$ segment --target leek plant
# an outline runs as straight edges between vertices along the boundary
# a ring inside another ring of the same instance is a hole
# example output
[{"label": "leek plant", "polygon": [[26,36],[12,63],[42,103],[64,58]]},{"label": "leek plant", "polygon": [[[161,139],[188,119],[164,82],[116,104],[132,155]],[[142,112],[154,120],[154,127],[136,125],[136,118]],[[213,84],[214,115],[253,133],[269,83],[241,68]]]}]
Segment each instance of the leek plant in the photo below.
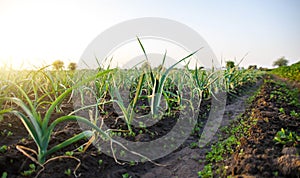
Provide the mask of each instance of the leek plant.
[{"label": "leek plant", "polygon": [[[69,96],[73,89],[79,86],[83,83],[95,78],[94,76],[86,81],[80,82],[76,85],[72,87],[67,89],[55,99],[47,110],[44,117],[39,113],[35,104],[21,87],[15,84],[14,84],[16,88],[20,91],[25,99],[25,102],[18,98],[14,97],[4,97],[4,99],[15,103],[22,109],[24,113],[16,110],[10,111],[18,117],[19,117],[28,132],[33,139],[38,149],[37,152],[33,151],[30,149],[22,147],[16,147],[23,153],[28,156],[24,150],[29,150],[37,155],[37,160],[29,156],[32,160],[42,165],[46,161],[46,157],[63,148],[79,140],[89,137],[93,136],[93,131],[88,130],[74,136],[55,146],[50,149],[48,149],[51,133],[52,135],[53,130],[57,124],[67,121],[76,121],[81,122],[85,124],[100,133],[104,137],[108,138],[108,135],[94,124],[87,119],[79,116],[71,115],[62,116],[56,119],[51,123],[50,122],[51,116],[55,110],[63,101],[67,96]],[[107,71],[99,72],[96,76],[97,78],[111,71],[109,70],[105,70]]]},{"label": "leek plant", "polygon": [[237,86],[239,77],[241,73],[236,67],[229,68],[229,67],[224,71],[225,85],[225,90],[228,92],[232,91],[236,86]]},{"label": "leek plant", "polygon": [[[150,97],[151,99],[151,105],[150,103],[151,112],[152,116],[157,117],[159,114],[160,105],[162,96],[163,96],[165,82],[166,82],[168,74],[172,71],[171,70],[181,62],[189,58],[195,54],[198,50],[194,52],[181,59],[164,71],[163,70],[162,71],[163,67],[161,67],[161,70],[155,74],[154,73],[150,66],[148,68],[150,76],[152,85],[152,93]],[[137,38],[145,57],[147,61],[148,62],[149,62],[146,51],[145,50],[139,38]],[[165,61],[167,52],[165,52],[163,58],[161,66],[165,66],[164,65]]]},{"label": "leek plant", "polygon": [[[164,97],[170,107],[173,100],[179,101],[178,94],[165,90],[165,84],[168,78],[168,74],[170,73],[173,68],[181,62],[189,58],[197,52],[197,50],[177,62],[167,69],[163,68],[166,58],[166,51],[164,54],[161,66],[157,71],[153,71],[151,67],[148,64],[148,68],[143,71],[139,78],[137,83],[134,87],[134,94],[131,93],[133,97],[127,107],[121,96],[118,86],[114,79],[111,89],[111,96],[113,97],[112,101],[117,104],[121,111],[124,119],[127,125],[129,131],[132,135],[132,127],[131,125],[135,116],[135,112],[138,101],[141,97],[140,98],[144,86],[146,86],[147,90],[150,90],[151,94],[152,95],[148,95],[150,105],[151,113],[150,113],[152,117],[156,118],[163,112],[160,112],[160,106],[162,97]],[[138,41],[146,59],[146,62],[149,62],[146,52],[139,38],[137,38]]]},{"label": "leek plant", "polygon": [[200,74],[200,69],[197,68],[197,65],[196,65],[194,74],[193,75],[194,82],[196,87],[195,88],[196,91],[199,97],[199,102],[197,108],[199,108],[201,104],[203,98],[207,99],[208,98],[211,96],[214,96],[214,92],[215,93],[218,86],[214,87],[214,83],[218,80],[220,80],[220,77],[217,72],[213,72],[213,70],[210,74],[209,71],[204,71],[202,70]]},{"label": "leek plant", "polygon": [[139,97],[141,93],[143,84],[145,80],[145,74],[142,74],[139,79],[136,89],[135,95],[133,100],[131,101],[127,107],[126,107],[124,102],[121,96],[118,88],[114,81],[114,84],[111,90],[111,96],[116,98],[111,100],[116,103],[120,108],[122,112],[130,134],[134,133],[132,131],[131,124],[133,119],[135,115],[135,110]]},{"label": "leek plant", "polygon": [[[48,104],[55,101],[63,91],[64,91],[68,88],[73,85],[73,81],[71,78],[71,76],[67,75],[67,71],[51,71],[45,70],[50,66],[46,66],[32,73],[31,77],[32,81],[38,81],[36,82],[47,81],[43,83],[39,83],[36,85],[31,85],[34,86],[40,86],[36,89],[39,89],[39,93],[43,95],[40,97],[35,97],[40,100],[47,98],[49,100]],[[61,112],[61,109],[59,105],[54,109],[58,112]],[[48,102],[43,103],[44,104]]]},{"label": "leek plant", "polygon": [[214,72],[209,73],[208,71],[201,70],[201,74],[199,70],[196,65],[195,70],[195,72],[193,76],[196,86],[196,88],[198,92],[200,98],[208,98],[212,92],[211,90],[212,86],[212,85],[215,81],[219,79],[219,77],[217,74],[216,76]]}]

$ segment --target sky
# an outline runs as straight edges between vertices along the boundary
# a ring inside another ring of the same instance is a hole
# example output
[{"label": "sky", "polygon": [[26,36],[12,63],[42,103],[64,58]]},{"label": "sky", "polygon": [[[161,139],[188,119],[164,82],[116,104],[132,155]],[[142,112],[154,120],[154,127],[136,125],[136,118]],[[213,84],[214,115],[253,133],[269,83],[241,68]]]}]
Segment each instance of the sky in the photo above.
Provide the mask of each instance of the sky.
[{"label": "sky", "polygon": [[70,62],[78,62],[83,52],[95,37],[112,26],[127,20],[144,17],[157,17],[166,18],[180,22],[195,30],[204,38],[211,48],[219,61],[235,60],[238,62],[248,53],[240,65],[246,67],[254,64],[260,67],[272,67],[272,62],[283,56],[287,58],[290,64],[300,61],[300,0],[243,0],[238,1],[226,0],[213,0],[209,1],[195,0],[184,1],[180,0],[113,0],[66,0],[62,1],[56,0],[0,0],[0,66],[11,66],[18,69],[32,67],[39,67],[49,64],[58,59],[63,60],[66,64]]}]

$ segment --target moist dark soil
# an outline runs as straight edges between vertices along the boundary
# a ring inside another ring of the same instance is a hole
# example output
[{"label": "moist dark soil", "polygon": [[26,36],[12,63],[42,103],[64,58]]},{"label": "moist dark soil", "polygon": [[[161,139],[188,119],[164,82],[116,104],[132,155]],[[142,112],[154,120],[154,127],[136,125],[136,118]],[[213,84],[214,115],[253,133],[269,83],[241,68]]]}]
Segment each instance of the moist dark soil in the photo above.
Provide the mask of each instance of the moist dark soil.
[{"label": "moist dark soil", "polygon": [[[78,147],[87,142],[87,140],[82,140],[63,149],[50,156],[52,157],[65,155],[65,152],[75,150],[73,156],[80,160],[80,165],[76,172],[76,176],[83,177],[116,178],[130,176],[133,178],[138,177],[152,178],[189,177],[198,177],[197,172],[202,169],[204,165],[205,155],[210,149],[210,143],[203,148],[201,148],[191,146],[192,143],[198,143],[199,135],[201,135],[202,129],[195,130],[187,140],[177,149],[168,155],[155,161],[162,165],[156,165],[151,162],[118,164],[112,157],[108,156],[100,151],[92,145],[83,153],[76,151]],[[4,120],[0,122],[0,130],[4,133],[0,137],[0,146],[7,145],[8,149],[0,154],[0,173],[7,172],[8,177],[24,177],[23,172],[30,169],[29,164],[35,163],[17,150],[15,145],[21,145],[35,150],[37,149],[34,143],[29,137],[25,129],[19,119],[11,115],[5,115]],[[228,125],[233,118],[244,112],[247,105],[247,100],[257,89],[260,83],[257,83],[253,88],[244,87],[240,90],[246,92],[236,92],[235,99],[231,98],[226,107],[222,122],[221,127]],[[53,177],[57,178],[62,177],[74,177],[73,172],[78,164],[78,160],[71,158],[58,158],[46,164],[44,169],[39,175],[39,177]],[[176,120],[170,116],[162,120],[150,128],[147,128],[147,132],[143,129],[143,135],[139,137],[139,133],[136,129],[136,137],[127,138],[130,140],[139,141],[155,139],[168,132],[173,126]],[[65,140],[82,131],[76,122],[70,122],[59,125],[52,136],[49,148]],[[109,109],[106,115],[107,119],[106,121],[110,128],[121,128],[127,125],[117,120],[118,115]],[[198,125],[204,125],[209,113],[210,104],[210,100],[204,100],[202,104],[199,121],[203,122]],[[65,104],[65,108],[63,108],[63,113],[53,114],[52,121],[65,113],[70,113],[73,109],[72,104]],[[238,161],[233,168],[235,174],[243,174],[244,169]],[[212,142],[217,142],[219,132],[213,137]],[[253,132],[256,139],[261,137],[259,132]],[[35,177],[38,171],[36,171],[27,177]],[[158,133],[155,138],[151,138],[151,133]],[[71,171],[71,175],[65,173],[69,168]],[[260,103],[260,107],[265,108],[264,103]],[[10,131],[14,134],[12,135],[4,134]],[[297,131],[299,124],[293,127]],[[37,169],[41,171],[41,167],[36,165]],[[291,128],[295,123],[290,123]],[[265,138],[269,137],[261,135]],[[32,153],[31,156],[36,157]],[[267,127],[274,127],[269,125]],[[273,153],[271,149],[270,154]]]},{"label": "moist dark soil", "polygon": [[[291,116],[291,112],[294,111],[300,114],[300,107],[292,101],[289,91],[295,88],[296,85],[290,86],[285,91],[284,87],[273,81],[269,80],[264,83],[259,93],[254,100],[243,116],[243,118],[256,119],[255,124],[252,124],[246,137],[241,137],[240,141],[241,145],[235,149],[234,155],[227,155],[228,159],[221,163],[222,167],[226,169],[227,175],[238,177],[300,177],[300,161],[299,152],[300,150],[299,143],[282,145],[275,142],[274,138],[277,132],[283,128],[296,133],[298,135],[300,135],[300,118],[295,116]],[[272,93],[281,92],[281,96],[272,94]],[[275,81],[285,81],[275,77]]]}]

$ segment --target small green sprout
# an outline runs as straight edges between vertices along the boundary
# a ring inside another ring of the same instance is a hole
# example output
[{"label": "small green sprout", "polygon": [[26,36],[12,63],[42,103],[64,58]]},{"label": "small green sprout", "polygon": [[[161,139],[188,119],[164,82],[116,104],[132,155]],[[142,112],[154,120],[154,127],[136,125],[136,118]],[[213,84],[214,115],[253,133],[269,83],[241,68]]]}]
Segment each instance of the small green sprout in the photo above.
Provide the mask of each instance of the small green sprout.
[{"label": "small green sprout", "polygon": [[299,144],[297,143],[300,142],[300,136],[298,136],[295,132],[291,132],[286,129],[286,130],[283,128],[281,128],[281,130],[277,132],[274,138],[274,140],[276,143],[277,144],[287,145],[291,145],[295,146]]},{"label": "small green sprout", "polygon": [[13,134],[13,132],[12,131],[8,131],[7,133],[7,137],[14,135]]},{"label": "small green sprout", "polygon": [[2,145],[0,148],[0,153],[5,153],[6,152],[8,148],[7,145]]},{"label": "small green sprout", "polygon": [[103,164],[103,160],[102,159],[98,160],[99,167],[100,166]]},{"label": "small green sprout", "polygon": [[8,174],[7,172],[3,172],[1,178],[7,178]]},{"label": "small green sprout", "polygon": [[69,151],[65,152],[65,155],[68,156],[73,156],[74,154],[74,152],[72,151]]},{"label": "small green sprout", "polygon": [[84,147],[82,145],[78,148],[77,149],[78,151],[82,153],[84,152]]},{"label": "small green sprout", "polygon": [[71,174],[71,169],[69,167],[68,169],[64,171],[64,174],[68,176],[72,175]]},{"label": "small green sprout", "polygon": [[130,173],[124,173],[123,175],[122,173],[122,178],[131,178],[133,177],[128,174]]},{"label": "small green sprout", "polygon": [[193,148],[197,148],[199,146],[197,142],[194,142],[190,143],[190,148],[195,149]]},{"label": "small green sprout", "polygon": [[298,113],[294,110],[293,109],[290,113],[290,116],[295,117],[300,117],[300,114]]},{"label": "small green sprout", "polygon": [[280,113],[285,114],[285,112],[284,108],[280,108],[279,111]]},{"label": "small green sprout", "polygon": [[203,170],[198,172],[198,176],[202,178],[209,178],[213,177],[212,164],[207,164],[203,169]]},{"label": "small green sprout", "polygon": [[26,171],[22,171],[24,172],[20,173],[24,176],[29,176],[33,174],[36,170],[36,168],[35,164],[31,164],[29,165],[30,169]]}]

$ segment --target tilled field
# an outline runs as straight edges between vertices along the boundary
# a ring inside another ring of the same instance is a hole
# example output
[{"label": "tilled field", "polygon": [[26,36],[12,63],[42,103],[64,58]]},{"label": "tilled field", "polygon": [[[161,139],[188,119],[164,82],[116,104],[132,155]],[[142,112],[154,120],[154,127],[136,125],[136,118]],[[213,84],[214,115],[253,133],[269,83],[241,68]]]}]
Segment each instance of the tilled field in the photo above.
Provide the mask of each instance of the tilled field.
[{"label": "tilled field", "polygon": [[[255,177],[300,177],[299,139],[298,135],[300,134],[300,118],[298,113],[300,112],[299,101],[299,90],[293,86],[289,85],[278,79],[269,79],[265,80],[265,81],[256,97],[253,100],[251,105],[247,110],[231,127],[232,129],[237,128],[241,128],[241,130],[235,133],[239,138],[232,154],[227,154],[215,170],[223,170],[223,174],[220,176]],[[274,140],[275,137],[280,138],[281,142]],[[246,131],[243,133],[238,133],[242,130]],[[284,134],[282,131],[284,128]]]},{"label": "tilled field", "polygon": [[[209,177],[213,176],[220,177],[234,176],[243,177],[300,177],[299,140],[293,141],[282,139],[285,143],[276,142],[274,138],[278,132],[283,128],[288,133],[292,132],[299,136],[300,131],[299,127],[300,119],[298,113],[300,113],[299,98],[295,98],[297,91],[292,92],[292,87],[276,80],[266,78],[263,84],[258,83],[251,88],[247,87],[242,88],[234,96],[230,95],[219,131],[213,138],[211,143],[202,148],[198,148],[194,143],[198,143],[199,137],[201,133],[201,129],[193,133],[182,146],[170,154],[154,162],[161,164],[161,167],[150,162],[140,163],[130,162],[123,165],[119,164],[112,158],[98,151],[92,144],[85,153],[75,149],[87,142],[83,140],[64,148],[52,155],[52,157],[64,155],[65,156],[53,160],[46,164],[43,170],[39,173],[39,177],[74,177],[73,171],[79,166],[76,172],[76,176],[83,177],[101,177],[105,178],[132,177],[160,178],[165,177]],[[20,121],[14,116],[10,115],[6,115],[0,126],[3,133],[1,136],[1,145],[8,145],[8,150],[0,153],[0,173],[7,172],[8,177],[35,177],[42,168],[36,164],[32,167],[33,162],[29,157],[24,155],[16,149],[16,145],[21,145],[36,150],[35,144],[28,136]],[[69,122],[69,123],[58,125],[51,139],[50,146],[55,145],[72,136],[82,131],[76,122]],[[205,121],[210,103],[209,101],[203,101],[202,121]],[[173,126],[167,118],[165,122],[152,129],[156,131],[163,129],[167,126]],[[222,153],[212,153],[214,148],[225,149]],[[65,112],[72,112],[71,105],[66,105]],[[211,164],[212,173],[210,172],[203,166]],[[250,104],[248,98],[254,95],[258,89],[258,93],[252,98]],[[61,116],[58,114],[54,114],[52,119]],[[231,142],[228,147],[228,139],[231,138]],[[116,115],[112,113],[110,120]],[[214,147],[215,144],[219,144],[219,147]],[[34,153],[29,156],[35,157]],[[201,175],[197,172],[202,170]]]}]

